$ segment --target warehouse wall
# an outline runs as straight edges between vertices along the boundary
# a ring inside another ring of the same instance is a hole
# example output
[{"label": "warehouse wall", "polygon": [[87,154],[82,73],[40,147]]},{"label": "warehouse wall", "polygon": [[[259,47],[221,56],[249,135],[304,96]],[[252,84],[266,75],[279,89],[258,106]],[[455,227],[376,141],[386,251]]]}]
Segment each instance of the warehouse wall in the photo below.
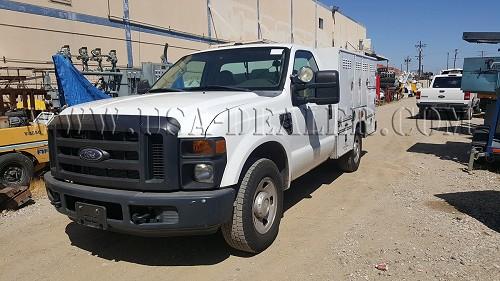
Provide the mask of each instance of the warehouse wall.
[{"label": "warehouse wall", "polygon": [[[20,0],[16,2],[5,0],[0,0],[0,32],[4,39],[0,41],[0,58],[5,56],[7,60],[18,59],[34,61],[50,61],[50,57],[67,43],[71,46],[73,55],[76,55],[79,47],[86,46],[90,49],[101,47],[104,54],[114,48],[118,51],[119,65],[127,65],[128,61],[127,51],[131,48],[131,59],[136,67],[143,61],[159,62],[165,42],[170,44],[169,60],[173,61],[190,52],[208,48],[216,38],[221,41],[254,41],[259,39],[258,24],[257,0],[209,0],[212,19],[210,21],[206,0],[179,1],[175,0],[149,1],[129,0],[129,17],[131,25],[130,38],[132,42],[127,44],[125,28],[122,19],[124,15],[124,0],[111,0],[107,1],[99,0],[71,0],[71,5],[56,3],[51,0]],[[291,42],[293,36],[293,42],[309,46],[325,47],[334,45],[344,47],[348,42],[357,47],[360,39],[366,38],[366,28],[338,12],[333,16],[330,10],[312,0],[260,0],[260,22],[261,38],[277,42]],[[319,29],[319,18],[323,19],[323,29]],[[6,65],[19,65],[18,61]]]},{"label": "warehouse wall", "polygon": [[367,31],[365,27],[352,19],[340,13],[336,12],[333,17],[334,21],[333,35],[334,46],[343,48],[351,50],[356,50],[359,46],[359,40],[367,38]]}]

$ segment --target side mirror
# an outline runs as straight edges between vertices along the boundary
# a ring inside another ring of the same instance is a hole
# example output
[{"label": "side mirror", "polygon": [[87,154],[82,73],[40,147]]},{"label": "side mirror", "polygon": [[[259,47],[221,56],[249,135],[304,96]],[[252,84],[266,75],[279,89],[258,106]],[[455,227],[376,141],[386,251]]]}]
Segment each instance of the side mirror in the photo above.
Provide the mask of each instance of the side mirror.
[{"label": "side mirror", "polygon": [[[310,67],[302,67],[296,75],[292,76],[292,80],[293,104],[296,105],[305,104],[309,102],[315,103],[320,105],[333,104],[338,104],[340,100],[339,73],[338,71],[320,71],[314,72]],[[312,91],[313,95],[305,97],[298,95],[298,92],[307,89],[316,89]]]},{"label": "side mirror", "polygon": [[142,80],[138,82],[137,87],[137,94],[141,95],[147,93],[150,89],[151,88],[150,84],[148,80]]},{"label": "side mirror", "polygon": [[338,104],[340,100],[339,72],[334,70],[333,71],[327,70],[329,71],[320,71],[316,72],[314,85],[316,89],[315,97],[308,98],[309,101],[320,105],[331,104]]}]

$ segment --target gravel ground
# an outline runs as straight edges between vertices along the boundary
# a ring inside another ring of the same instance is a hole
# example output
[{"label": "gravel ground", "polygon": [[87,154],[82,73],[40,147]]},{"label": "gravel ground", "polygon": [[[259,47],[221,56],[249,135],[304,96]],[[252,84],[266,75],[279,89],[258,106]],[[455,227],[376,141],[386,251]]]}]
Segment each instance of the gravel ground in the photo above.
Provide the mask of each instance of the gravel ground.
[{"label": "gravel ground", "polygon": [[[417,120],[408,116],[395,118],[400,107],[414,107],[414,99],[408,99],[398,103],[382,106],[378,112],[379,126],[384,132],[365,139],[364,148],[366,152],[359,171],[352,174],[339,174],[330,163],[324,164],[293,183],[292,188],[285,193],[285,213],[277,240],[269,249],[258,255],[250,256],[235,252],[227,247],[220,236],[148,239],[98,231],[78,226],[53,210],[40,187],[35,189],[35,203],[17,211],[0,213],[0,280],[47,280],[62,279],[85,280],[135,280],[139,279],[186,280],[360,280],[500,280],[500,182],[499,167],[481,168],[470,174],[463,171],[467,161],[467,149],[470,142],[469,129],[480,123],[481,119],[474,119],[471,125],[454,122],[448,128],[457,133],[447,134],[444,125],[433,121]],[[392,129],[395,119],[400,120],[407,133],[398,135]],[[431,136],[422,135],[417,129],[425,127]]]}]

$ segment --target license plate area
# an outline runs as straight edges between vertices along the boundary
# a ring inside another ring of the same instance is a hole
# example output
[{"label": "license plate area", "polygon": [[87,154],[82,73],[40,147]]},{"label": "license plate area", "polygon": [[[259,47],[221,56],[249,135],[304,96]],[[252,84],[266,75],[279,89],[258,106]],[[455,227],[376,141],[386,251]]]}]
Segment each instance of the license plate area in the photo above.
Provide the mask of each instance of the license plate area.
[{"label": "license plate area", "polygon": [[107,230],[107,216],[105,207],[86,203],[76,202],[75,207],[77,222],[79,224],[98,229]]}]

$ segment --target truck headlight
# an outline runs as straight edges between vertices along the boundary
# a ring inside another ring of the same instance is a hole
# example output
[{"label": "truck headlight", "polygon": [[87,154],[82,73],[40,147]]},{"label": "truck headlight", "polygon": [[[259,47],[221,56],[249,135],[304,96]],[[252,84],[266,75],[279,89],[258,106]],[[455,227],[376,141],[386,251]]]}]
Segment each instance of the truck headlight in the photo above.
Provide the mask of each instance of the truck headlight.
[{"label": "truck headlight", "polygon": [[194,173],[193,171],[194,176],[194,180],[201,183],[213,183],[214,179],[214,170],[212,165],[210,164],[196,164],[194,167]]},{"label": "truck headlight", "polygon": [[198,139],[184,140],[181,147],[183,156],[200,156],[211,157],[226,154],[226,143],[224,138],[201,138],[203,139]]}]

